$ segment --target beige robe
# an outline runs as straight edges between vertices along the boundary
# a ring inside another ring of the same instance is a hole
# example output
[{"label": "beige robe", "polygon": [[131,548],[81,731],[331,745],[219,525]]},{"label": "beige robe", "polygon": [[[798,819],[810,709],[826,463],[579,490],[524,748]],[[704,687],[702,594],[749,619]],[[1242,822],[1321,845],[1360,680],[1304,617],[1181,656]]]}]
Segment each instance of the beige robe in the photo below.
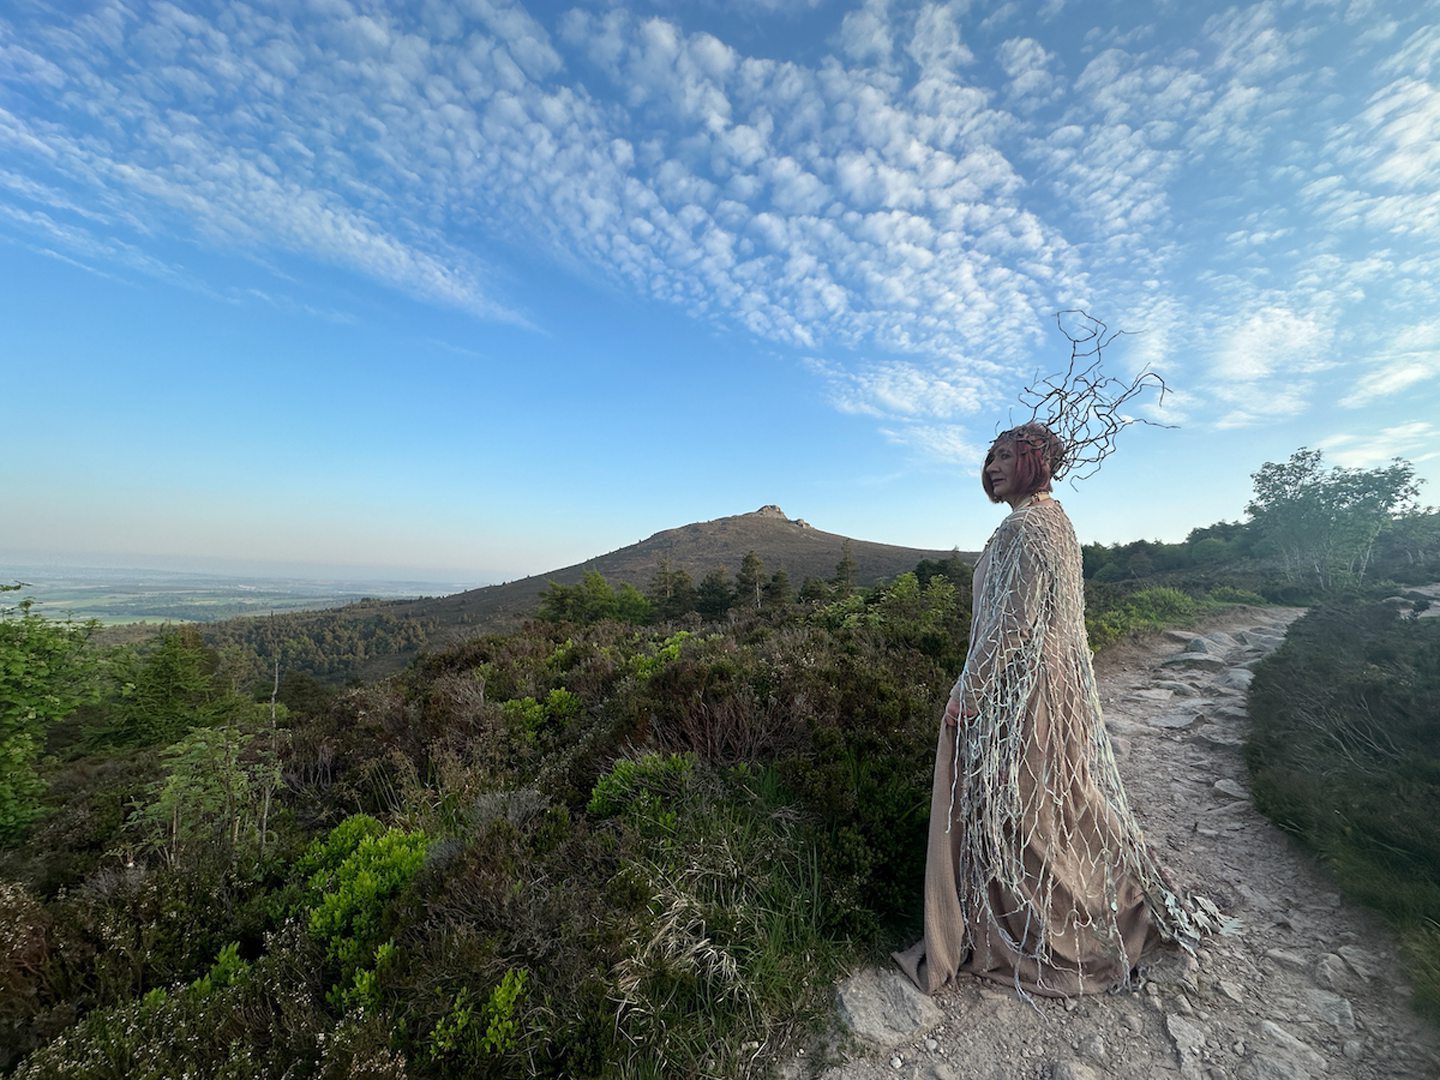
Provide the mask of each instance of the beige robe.
[{"label": "beige robe", "polygon": [[941,727],[937,751],[924,896],[924,938],[894,959],[927,994],[963,970],[1041,996],[1065,996],[1103,991],[1129,983],[1136,962],[1163,939],[1191,949],[1201,933],[1220,928],[1223,917],[1206,901],[1183,898],[1168,884],[1129,809],[1103,721],[1085,629],[1080,549],[1060,503],[1046,499],[1011,513],[992,536],[975,567],[970,647],[955,693],[979,714],[953,728]]}]

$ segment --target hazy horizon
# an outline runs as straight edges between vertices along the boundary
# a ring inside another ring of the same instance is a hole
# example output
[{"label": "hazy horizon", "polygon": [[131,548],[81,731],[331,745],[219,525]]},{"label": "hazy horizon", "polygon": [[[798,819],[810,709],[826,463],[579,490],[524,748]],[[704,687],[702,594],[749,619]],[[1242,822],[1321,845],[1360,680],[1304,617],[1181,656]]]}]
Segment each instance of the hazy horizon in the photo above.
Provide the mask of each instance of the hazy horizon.
[{"label": "hazy horizon", "polygon": [[466,583],[470,578],[461,573],[445,574],[433,569],[403,566],[347,565],[336,563],[234,559],[218,556],[106,552],[48,552],[17,550],[0,553],[0,570],[13,577],[36,571],[102,574],[132,572],[179,577],[209,577],[242,580],[253,578],[275,581],[295,580],[310,583],[352,583],[371,582],[379,584],[448,585],[463,589],[498,583],[489,580]]}]

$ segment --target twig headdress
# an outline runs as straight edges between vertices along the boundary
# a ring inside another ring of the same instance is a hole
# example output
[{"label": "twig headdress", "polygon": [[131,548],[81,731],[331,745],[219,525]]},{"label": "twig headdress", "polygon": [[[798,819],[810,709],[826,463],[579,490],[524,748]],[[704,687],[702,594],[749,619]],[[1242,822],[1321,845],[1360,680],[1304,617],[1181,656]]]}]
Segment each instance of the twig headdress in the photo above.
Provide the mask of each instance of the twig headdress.
[{"label": "twig headdress", "polygon": [[1091,477],[1114,449],[1118,432],[1135,423],[1159,427],[1174,426],[1122,413],[1120,408],[1150,388],[1158,391],[1158,402],[1163,402],[1168,388],[1160,374],[1144,369],[1128,382],[1102,372],[1103,351],[1126,332],[1109,330],[1106,324],[1080,309],[1070,309],[1056,313],[1056,325],[1072,345],[1067,369],[1042,378],[1038,376],[1019,393],[1021,406],[1031,411],[1027,421],[999,435],[996,441],[1009,437],[1046,451],[1053,479],[1068,475],[1073,482]]}]

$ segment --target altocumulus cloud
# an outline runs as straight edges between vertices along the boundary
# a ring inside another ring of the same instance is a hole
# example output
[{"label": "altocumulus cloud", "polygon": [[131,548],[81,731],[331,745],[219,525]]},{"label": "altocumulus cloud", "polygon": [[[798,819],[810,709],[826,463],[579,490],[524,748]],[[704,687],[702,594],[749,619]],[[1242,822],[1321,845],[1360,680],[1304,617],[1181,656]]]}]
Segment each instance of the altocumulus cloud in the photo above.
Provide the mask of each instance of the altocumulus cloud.
[{"label": "altocumulus cloud", "polygon": [[[1184,14],[1141,28],[1109,8],[1050,3],[1039,20],[1012,4],[977,13],[962,3],[807,4],[821,45],[788,53],[726,24],[720,4],[704,20],[589,2],[543,17],[505,0],[385,8],[377,3],[225,4],[187,11],[161,2],[101,0],[63,18],[37,7],[0,18],[0,227],[33,246],[103,273],[141,273],[229,296],[157,252],[157,236],[265,258],[283,251],[343,268],[428,302],[523,325],[530,317],[507,284],[503,252],[521,245],[587,279],[652,298],[807,357],[836,408],[874,418],[885,436],[946,460],[975,450],[961,429],[1004,401],[1058,341],[1047,332],[1053,310],[1083,305],[1148,334],[1133,352],[1187,391],[1174,412],[1225,428],[1253,424],[1259,399],[1270,416],[1302,413],[1330,377],[1353,408],[1394,395],[1433,374],[1433,353],[1397,342],[1379,378],[1373,344],[1440,306],[1440,30],[1405,4],[1303,9],[1272,2]],[[802,17],[769,0],[751,0],[742,14],[749,21]]]}]

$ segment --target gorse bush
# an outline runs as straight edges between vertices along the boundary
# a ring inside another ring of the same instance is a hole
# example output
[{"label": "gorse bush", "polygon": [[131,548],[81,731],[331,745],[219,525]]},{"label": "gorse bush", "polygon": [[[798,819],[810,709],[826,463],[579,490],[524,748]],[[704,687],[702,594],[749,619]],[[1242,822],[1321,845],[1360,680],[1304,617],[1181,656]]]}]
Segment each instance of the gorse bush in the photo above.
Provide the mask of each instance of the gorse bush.
[{"label": "gorse bush", "polygon": [[1387,604],[1352,601],[1321,606],[1290,627],[1285,645],[1258,667],[1249,695],[1254,727],[1246,752],[1257,806],[1318,854],[1348,895],[1381,911],[1401,927],[1419,1003],[1432,1017],[1440,1014],[1440,836],[1440,720],[1440,620],[1403,618]]}]

